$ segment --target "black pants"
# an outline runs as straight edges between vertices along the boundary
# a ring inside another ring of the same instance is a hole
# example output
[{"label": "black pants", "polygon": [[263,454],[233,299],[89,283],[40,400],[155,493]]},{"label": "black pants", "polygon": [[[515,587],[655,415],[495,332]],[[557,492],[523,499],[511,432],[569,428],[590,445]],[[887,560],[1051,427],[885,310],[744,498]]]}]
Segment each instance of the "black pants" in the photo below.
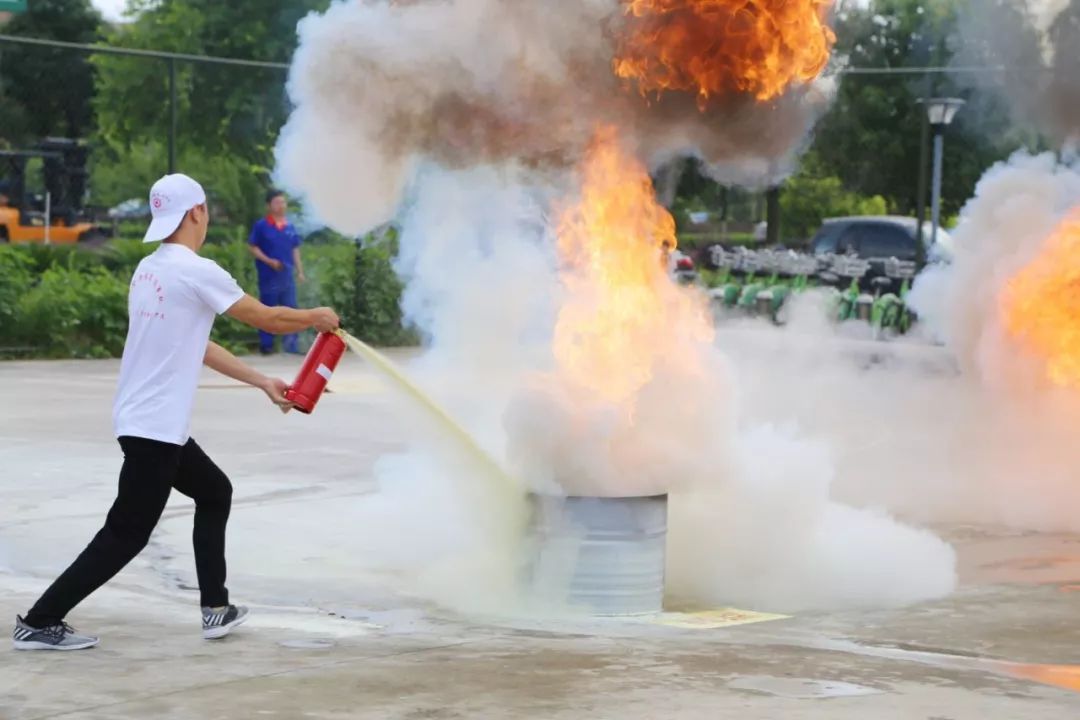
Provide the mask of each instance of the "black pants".
[{"label": "black pants", "polygon": [[27,615],[26,622],[33,627],[45,627],[61,622],[73,608],[127,565],[145,546],[164,509],[172,487],[195,501],[193,544],[202,606],[221,606],[229,604],[226,586],[225,531],[231,505],[232,487],[227,477],[192,439],[182,446],[138,438],[122,437],[119,441],[124,454],[117,496],[107,516],[104,526],[68,569],[48,588]]}]

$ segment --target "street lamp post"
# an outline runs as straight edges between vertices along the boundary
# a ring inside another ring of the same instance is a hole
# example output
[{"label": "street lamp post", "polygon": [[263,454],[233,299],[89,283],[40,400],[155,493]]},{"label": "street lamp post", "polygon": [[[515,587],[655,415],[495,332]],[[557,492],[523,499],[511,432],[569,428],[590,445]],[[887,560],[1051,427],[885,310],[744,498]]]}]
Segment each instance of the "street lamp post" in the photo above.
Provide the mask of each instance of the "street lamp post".
[{"label": "street lamp post", "polygon": [[940,210],[942,186],[944,142],[944,134],[946,129],[952,122],[960,108],[965,104],[964,100],[956,98],[933,98],[922,101],[926,108],[934,136],[934,148],[932,194],[932,212],[931,247],[937,242],[938,229],[940,224]]}]

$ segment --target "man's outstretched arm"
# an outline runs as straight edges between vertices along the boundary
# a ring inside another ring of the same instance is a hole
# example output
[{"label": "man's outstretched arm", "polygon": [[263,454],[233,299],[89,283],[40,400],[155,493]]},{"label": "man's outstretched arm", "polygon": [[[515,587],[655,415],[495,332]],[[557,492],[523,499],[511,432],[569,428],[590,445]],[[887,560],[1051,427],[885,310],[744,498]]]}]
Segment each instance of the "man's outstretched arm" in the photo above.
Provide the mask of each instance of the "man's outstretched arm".
[{"label": "man's outstretched arm", "polygon": [[204,365],[230,378],[263,390],[270,399],[274,403],[285,412],[289,410],[292,404],[283,396],[288,387],[283,380],[267,376],[247,364],[219,345],[209,341],[204,358]]},{"label": "man's outstretched arm", "polygon": [[270,308],[249,295],[246,295],[226,311],[229,316],[259,330],[275,334],[292,334],[311,327],[320,332],[330,331],[339,327],[339,318],[330,308],[298,309],[276,306]]}]

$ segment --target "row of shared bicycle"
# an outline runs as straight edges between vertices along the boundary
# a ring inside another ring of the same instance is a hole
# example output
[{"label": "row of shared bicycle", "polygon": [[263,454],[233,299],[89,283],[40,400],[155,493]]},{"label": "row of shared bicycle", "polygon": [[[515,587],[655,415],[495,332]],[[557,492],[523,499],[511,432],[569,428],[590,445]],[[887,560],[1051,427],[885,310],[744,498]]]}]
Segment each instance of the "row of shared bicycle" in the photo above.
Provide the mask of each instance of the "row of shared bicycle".
[{"label": "row of shared bicycle", "polygon": [[709,250],[709,259],[717,274],[711,275],[709,295],[718,314],[736,313],[763,317],[781,323],[781,310],[793,295],[813,288],[828,293],[830,314],[837,322],[864,321],[878,330],[894,333],[903,333],[908,331],[916,318],[905,302],[918,266],[914,261],[895,258],[867,259],[849,255],[827,254],[812,255],[790,250],[756,250],[740,247],[729,249],[716,245]]}]

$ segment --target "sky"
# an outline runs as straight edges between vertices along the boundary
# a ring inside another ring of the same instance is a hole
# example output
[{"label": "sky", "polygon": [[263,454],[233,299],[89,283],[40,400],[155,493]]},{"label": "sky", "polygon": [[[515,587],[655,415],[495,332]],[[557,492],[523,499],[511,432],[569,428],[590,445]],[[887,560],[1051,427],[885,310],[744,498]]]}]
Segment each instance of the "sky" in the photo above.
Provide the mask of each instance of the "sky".
[{"label": "sky", "polygon": [[[106,19],[113,22],[122,20],[122,12],[127,0],[92,0],[94,6],[100,10]],[[853,3],[862,5],[868,0],[846,0]],[[1046,2],[1050,3],[1060,1],[1058,0],[1038,0],[1041,2]]]},{"label": "sky", "polygon": [[107,20],[113,21],[117,21],[122,19],[121,15],[127,0],[93,0],[93,5],[99,9]]},{"label": "sky", "polygon": [[[126,0],[92,0],[94,6],[98,8],[107,20],[115,22],[123,20],[122,15]],[[845,2],[860,5],[865,5],[869,0],[844,0]],[[1049,4],[1066,1],[1068,0],[1035,0],[1038,2]]]}]

